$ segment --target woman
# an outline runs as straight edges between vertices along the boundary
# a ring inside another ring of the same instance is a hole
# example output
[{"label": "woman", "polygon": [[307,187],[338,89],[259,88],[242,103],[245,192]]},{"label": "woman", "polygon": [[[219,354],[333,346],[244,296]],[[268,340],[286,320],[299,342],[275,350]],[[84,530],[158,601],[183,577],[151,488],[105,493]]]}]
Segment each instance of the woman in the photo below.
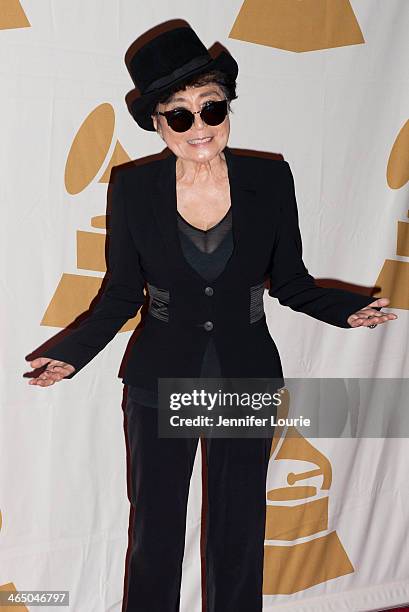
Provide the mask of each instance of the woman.
[{"label": "woman", "polygon": [[[142,612],[170,612],[179,609],[180,586],[189,484],[198,438],[158,438],[158,379],[162,377],[192,377],[283,378],[279,354],[268,330],[263,309],[264,279],[270,278],[269,294],[293,309],[338,327],[374,327],[398,316],[379,312],[389,301],[337,289],[319,288],[303,264],[293,177],[287,162],[234,154],[228,147],[230,101],[236,98],[235,85],[238,69],[235,60],[223,50],[214,60],[189,26],[160,33],[133,53],[129,71],[141,94],[128,106],[140,128],[157,132],[170,150],[168,157],[140,165],[118,167],[114,177],[109,258],[110,279],[95,310],[74,332],[30,364],[35,368],[47,365],[47,370],[29,382],[44,387],[77,374],[114,336],[126,320],[134,316],[145,300],[143,288],[149,288],[149,308],[141,334],[133,347],[123,380],[128,388],[126,411],[131,456],[132,486],[131,501],[136,507],[128,580],[127,610]],[[206,518],[206,609],[212,612],[261,612],[266,478],[271,439],[210,438],[205,440],[208,475],[208,506]]]}]

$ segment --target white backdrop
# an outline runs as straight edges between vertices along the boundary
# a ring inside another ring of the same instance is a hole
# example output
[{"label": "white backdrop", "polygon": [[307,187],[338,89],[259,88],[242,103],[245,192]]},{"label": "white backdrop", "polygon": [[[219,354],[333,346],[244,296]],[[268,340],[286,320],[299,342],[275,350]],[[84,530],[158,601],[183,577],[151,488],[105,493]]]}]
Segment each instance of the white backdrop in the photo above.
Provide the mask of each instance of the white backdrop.
[{"label": "white backdrop", "polygon": [[[238,99],[232,103],[230,146],[282,154],[289,161],[295,180],[305,263],[315,278],[342,280],[358,291],[380,284],[399,319],[374,329],[339,329],[282,307],[265,294],[265,305],[270,331],[280,351],[286,377],[408,377],[409,242],[408,219],[409,145],[408,109],[409,5],[405,0],[338,0],[238,0],[220,1],[157,0],[149,5],[129,1],[73,0],[69,3],[5,0],[0,7],[1,98],[0,191],[2,204],[1,243],[1,334],[0,589],[69,589],[71,611],[100,612],[121,610],[128,531],[129,505],[126,486],[126,451],[121,403],[123,385],[117,374],[131,332],[122,332],[76,377],[48,388],[28,386],[26,356],[67,325],[71,310],[79,307],[104,276],[100,255],[105,236],[103,225],[90,219],[105,214],[108,169],[113,165],[161,151],[163,143],[156,134],[140,130],[128,112],[123,98],[132,85],[122,57],[131,42],[146,30],[169,19],[185,18],[208,46],[219,40],[239,62]],[[332,471],[327,529],[308,538],[266,541],[266,547],[289,560],[295,550],[307,560],[317,540],[335,533],[339,544],[336,554],[331,547],[306,584],[291,562],[281,567],[279,580],[271,580],[272,564],[265,568],[264,609],[310,612],[375,610],[409,602],[409,506],[407,497],[408,439],[317,439],[308,441],[330,464]],[[198,451],[191,486],[182,587],[181,611],[201,611],[199,542],[201,502],[201,457]],[[278,456],[271,459],[267,489],[280,486],[283,467]],[[98,135],[96,147],[80,137],[90,125]],[[288,471],[311,469],[311,464],[296,463]],[[322,475],[305,482],[321,488]]]}]

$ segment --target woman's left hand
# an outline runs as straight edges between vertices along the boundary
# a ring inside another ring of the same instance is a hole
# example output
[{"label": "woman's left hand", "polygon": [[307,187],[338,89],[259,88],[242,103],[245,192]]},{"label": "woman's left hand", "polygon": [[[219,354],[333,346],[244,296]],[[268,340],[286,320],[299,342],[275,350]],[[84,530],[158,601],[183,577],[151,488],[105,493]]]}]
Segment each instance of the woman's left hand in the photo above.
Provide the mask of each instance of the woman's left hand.
[{"label": "woman's left hand", "polygon": [[397,319],[397,315],[393,313],[383,313],[373,308],[376,307],[386,307],[390,302],[390,298],[382,297],[384,298],[379,298],[364,308],[350,315],[347,320],[348,324],[352,327],[359,327],[361,326],[368,327],[372,325],[376,326],[376,325],[387,322],[387,321]]}]

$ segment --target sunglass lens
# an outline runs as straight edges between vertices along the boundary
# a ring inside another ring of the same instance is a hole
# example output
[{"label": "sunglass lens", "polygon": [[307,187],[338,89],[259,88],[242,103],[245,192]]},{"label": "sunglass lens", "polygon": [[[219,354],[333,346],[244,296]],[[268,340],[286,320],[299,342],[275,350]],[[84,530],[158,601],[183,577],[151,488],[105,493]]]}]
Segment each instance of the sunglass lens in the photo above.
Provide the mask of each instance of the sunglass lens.
[{"label": "sunglass lens", "polygon": [[179,109],[181,110],[176,110],[166,117],[169,125],[174,131],[179,132],[183,132],[189,130],[192,125],[193,121],[193,117],[191,113],[187,110]]},{"label": "sunglass lens", "polygon": [[215,102],[209,102],[203,109],[201,113],[201,117],[206,124],[214,126],[222,123],[227,113],[227,100],[223,100]]}]

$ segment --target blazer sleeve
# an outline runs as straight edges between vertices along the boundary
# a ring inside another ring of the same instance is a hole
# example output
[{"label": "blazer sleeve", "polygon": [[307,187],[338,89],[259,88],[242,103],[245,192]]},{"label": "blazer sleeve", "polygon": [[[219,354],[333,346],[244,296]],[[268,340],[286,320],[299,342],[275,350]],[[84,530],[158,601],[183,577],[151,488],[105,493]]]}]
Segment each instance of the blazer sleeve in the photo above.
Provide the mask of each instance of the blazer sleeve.
[{"label": "blazer sleeve", "polygon": [[280,202],[280,220],[270,268],[270,284],[269,295],[277,298],[282,305],[287,306],[296,311],[302,312],[314,318],[338,327],[352,329],[347,320],[351,314],[373,302],[376,298],[358,293],[336,288],[323,288],[316,285],[315,280],[309,273],[302,260],[302,241],[299,226],[298,213],[293,176],[288,162],[282,161],[283,179],[281,183]]},{"label": "blazer sleeve", "polygon": [[108,281],[100,298],[90,314],[79,325],[74,331],[41,355],[66,362],[74,366],[76,370],[65,378],[72,378],[106,346],[128,319],[134,317],[146,299],[143,292],[145,281],[141,271],[139,255],[134,244],[127,222],[125,199],[123,193],[123,180],[121,171],[117,171],[113,179],[112,190],[112,205],[110,217],[110,233],[108,267]]}]

